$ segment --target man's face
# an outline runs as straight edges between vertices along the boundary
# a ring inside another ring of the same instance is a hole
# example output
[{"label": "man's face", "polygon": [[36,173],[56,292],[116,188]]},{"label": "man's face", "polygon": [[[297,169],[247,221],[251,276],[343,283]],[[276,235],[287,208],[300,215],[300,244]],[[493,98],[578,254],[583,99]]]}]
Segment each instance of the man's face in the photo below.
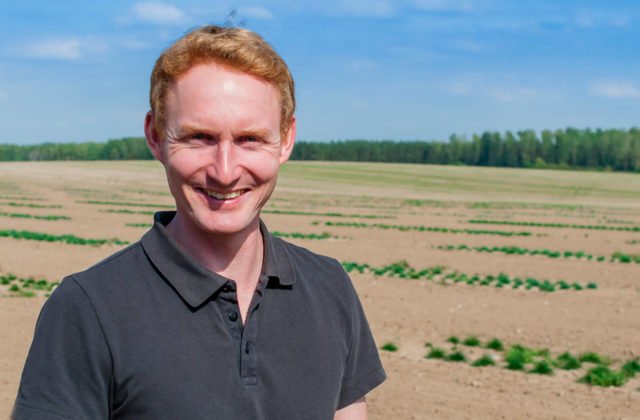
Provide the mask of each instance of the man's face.
[{"label": "man's face", "polygon": [[178,227],[194,234],[235,234],[257,228],[259,213],[275,187],[279,166],[287,160],[292,150],[295,133],[295,122],[283,139],[280,132],[281,105],[280,94],[273,85],[245,73],[212,63],[195,66],[177,80],[168,93],[166,100],[165,137],[153,142],[153,118],[148,114],[145,128],[152,153],[164,164],[170,189],[176,201]]}]

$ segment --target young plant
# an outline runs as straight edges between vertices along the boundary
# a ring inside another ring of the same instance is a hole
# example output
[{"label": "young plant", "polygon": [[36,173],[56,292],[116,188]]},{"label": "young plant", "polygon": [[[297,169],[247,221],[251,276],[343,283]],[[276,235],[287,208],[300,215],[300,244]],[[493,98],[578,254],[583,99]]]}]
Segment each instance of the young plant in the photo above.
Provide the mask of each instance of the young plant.
[{"label": "young plant", "polygon": [[592,363],[598,365],[608,365],[612,363],[609,357],[600,355],[595,352],[586,352],[581,354],[577,359],[581,362]]},{"label": "young plant", "polygon": [[381,351],[382,350],[390,352],[395,352],[399,350],[398,346],[391,342],[389,342],[381,346]]},{"label": "young plant", "polygon": [[580,379],[579,382],[597,386],[608,387],[612,386],[619,387],[625,384],[629,378],[623,371],[618,372],[610,370],[607,366],[598,366],[597,367],[590,369],[585,376]]},{"label": "young plant", "polygon": [[475,336],[468,336],[468,337],[464,339],[462,343],[467,346],[472,347],[476,347],[480,345],[480,340]]},{"label": "young plant", "polygon": [[460,351],[455,351],[453,352],[447,356],[446,360],[454,362],[464,362],[467,360],[465,355]]},{"label": "young plant", "polygon": [[495,362],[492,356],[488,354],[486,354],[481,357],[473,362],[471,365],[475,367],[491,366],[495,366]]},{"label": "young plant", "polygon": [[557,357],[556,362],[558,368],[565,370],[572,370],[579,369],[583,364],[575,357],[568,352],[565,352]]},{"label": "young plant", "polygon": [[428,354],[425,357],[428,359],[445,359],[447,356],[446,352],[444,349],[437,347],[432,347]]},{"label": "young plant", "polygon": [[456,336],[452,336],[448,338],[447,341],[448,342],[452,344],[456,345],[460,343],[460,339]]},{"label": "young plant", "polygon": [[486,348],[498,351],[503,351],[504,349],[503,343],[498,339],[496,338],[492,338],[485,346]]},{"label": "young plant", "polygon": [[550,364],[547,360],[540,360],[535,363],[534,366],[529,372],[532,373],[544,375],[549,375],[553,374],[553,369]]}]

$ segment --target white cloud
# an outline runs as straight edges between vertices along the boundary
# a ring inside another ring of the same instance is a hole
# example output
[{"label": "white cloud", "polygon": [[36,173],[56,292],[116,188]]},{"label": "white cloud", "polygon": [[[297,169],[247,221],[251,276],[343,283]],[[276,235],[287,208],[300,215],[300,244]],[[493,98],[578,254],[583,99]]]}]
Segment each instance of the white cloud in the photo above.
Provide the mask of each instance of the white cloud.
[{"label": "white cloud", "polygon": [[599,83],[591,86],[591,93],[597,96],[616,99],[636,99],[640,98],[640,88],[639,88],[632,84],[627,82],[613,81]]},{"label": "white cloud", "polygon": [[514,86],[507,87],[491,86],[483,90],[482,94],[498,102],[504,103],[508,103],[535,98],[538,96],[538,92],[534,89],[530,87]]},{"label": "white cloud", "polygon": [[38,41],[34,41],[23,44],[16,48],[16,53],[22,57],[40,59],[76,60],[82,56],[81,49],[81,40],[73,38],[63,39],[55,39],[51,38]]},{"label": "white cloud", "polygon": [[181,24],[185,22],[186,16],[184,12],[173,5],[154,2],[139,2],[133,6],[130,12],[129,18],[124,20],[132,20],[146,23],[162,25],[167,24]]},{"label": "white cloud", "polygon": [[469,74],[459,76],[458,78],[445,87],[450,94],[457,96],[474,96],[488,98],[499,103],[508,103],[531,100],[543,97],[551,99],[558,99],[561,95],[557,92],[546,91],[541,91],[533,87],[522,84],[510,76],[505,76],[506,81],[499,82],[491,81],[481,74]]},{"label": "white cloud", "polygon": [[263,7],[257,6],[248,6],[246,7],[240,7],[238,10],[238,14],[242,17],[257,19],[262,20],[270,20],[274,17],[272,13],[267,9]]}]

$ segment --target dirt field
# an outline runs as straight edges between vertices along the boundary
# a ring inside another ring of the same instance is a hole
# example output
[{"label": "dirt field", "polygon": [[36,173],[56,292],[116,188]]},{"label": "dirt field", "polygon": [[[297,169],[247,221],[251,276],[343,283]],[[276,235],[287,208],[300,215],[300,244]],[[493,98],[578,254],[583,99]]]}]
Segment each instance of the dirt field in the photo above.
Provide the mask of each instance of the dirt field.
[{"label": "dirt field", "polygon": [[[296,243],[346,262],[365,263],[375,269],[350,273],[364,305],[378,346],[393,343],[398,351],[380,351],[389,379],[368,396],[371,419],[640,419],[640,373],[619,387],[600,387],[578,382],[596,364],[585,362],[577,370],[561,370],[557,356],[568,351],[574,356],[593,351],[612,360],[608,368],[617,372],[623,364],[640,357],[640,261],[623,262],[614,255],[640,256],[640,179],[639,175],[405,165],[312,163],[291,162],[284,166],[278,187],[263,216],[272,232],[330,234],[328,239],[289,239]],[[153,218],[146,213],[172,206],[161,166],[154,162],[60,162],[52,163],[0,163],[0,230],[28,231],[85,238],[136,241]],[[24,289],[16,280],[0,288],[0,419],[9,416],[36,319],[47,290]],[[83,245],[0,237],[0,275],[59,281],[65,274],[84,269],[125,245]],[[520,370],[506,369],[507,352],[482,348],[491,338],[498,338],[506,348],[516,344],[541,351]],[[518,247],[528,252],[512,253],[441,249],[449,245],[475,247]],[[542,291],[535,287],[513,287],[515,277],[553,283],[556,291]],[[480,347],[447,342],[453,336],[462,340],[473,335],[481,341]],[[476,368],[471,363],[487,353],[497,365]],[[529,373],[542,361],[554,370],[548,375]],[[416,279],[400,278],[400,267],[415,268]],[[424,358],[434,347],[445,350],[445,359]],[[442,272],[429,279],[418,271],[436,267]],[[466,363],[445,360],[457,351],[466,356]],[[68,216],[70,220],[35,220],[35,216]],[[559,256],[531,255],[533,250],[559,251]],[[508,275],[510,282],[496,288],[498,274]],[[382,274],[382,267],[394,264],[396,275]],[[514,237],[498,232],[527,232]],[[560,288],[559,281],[564,279],[569,288]]]}]

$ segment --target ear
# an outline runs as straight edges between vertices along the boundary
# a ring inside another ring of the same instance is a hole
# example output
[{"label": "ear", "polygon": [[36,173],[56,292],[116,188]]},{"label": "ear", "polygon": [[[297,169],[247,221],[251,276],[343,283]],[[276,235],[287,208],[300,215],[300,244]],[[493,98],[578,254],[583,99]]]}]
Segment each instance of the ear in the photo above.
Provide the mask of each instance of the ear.
[{"label": "ear", "polygon": [[296,135],[296,121],[295,116],[292,116],[290,125],[285,135],[281,138],[280,163],[281,164],[285,163],[289,158],[292,152],[294,146]]},{"label": "ear", "polygon": [[163,142],[157,130],[155,123],[155,119],[154,115],[152,111],[148,111],[145,118],[144,127],[145,134],[146,140],[147,145],[155,158],[159,161],[164,164],[164,153]]}]

